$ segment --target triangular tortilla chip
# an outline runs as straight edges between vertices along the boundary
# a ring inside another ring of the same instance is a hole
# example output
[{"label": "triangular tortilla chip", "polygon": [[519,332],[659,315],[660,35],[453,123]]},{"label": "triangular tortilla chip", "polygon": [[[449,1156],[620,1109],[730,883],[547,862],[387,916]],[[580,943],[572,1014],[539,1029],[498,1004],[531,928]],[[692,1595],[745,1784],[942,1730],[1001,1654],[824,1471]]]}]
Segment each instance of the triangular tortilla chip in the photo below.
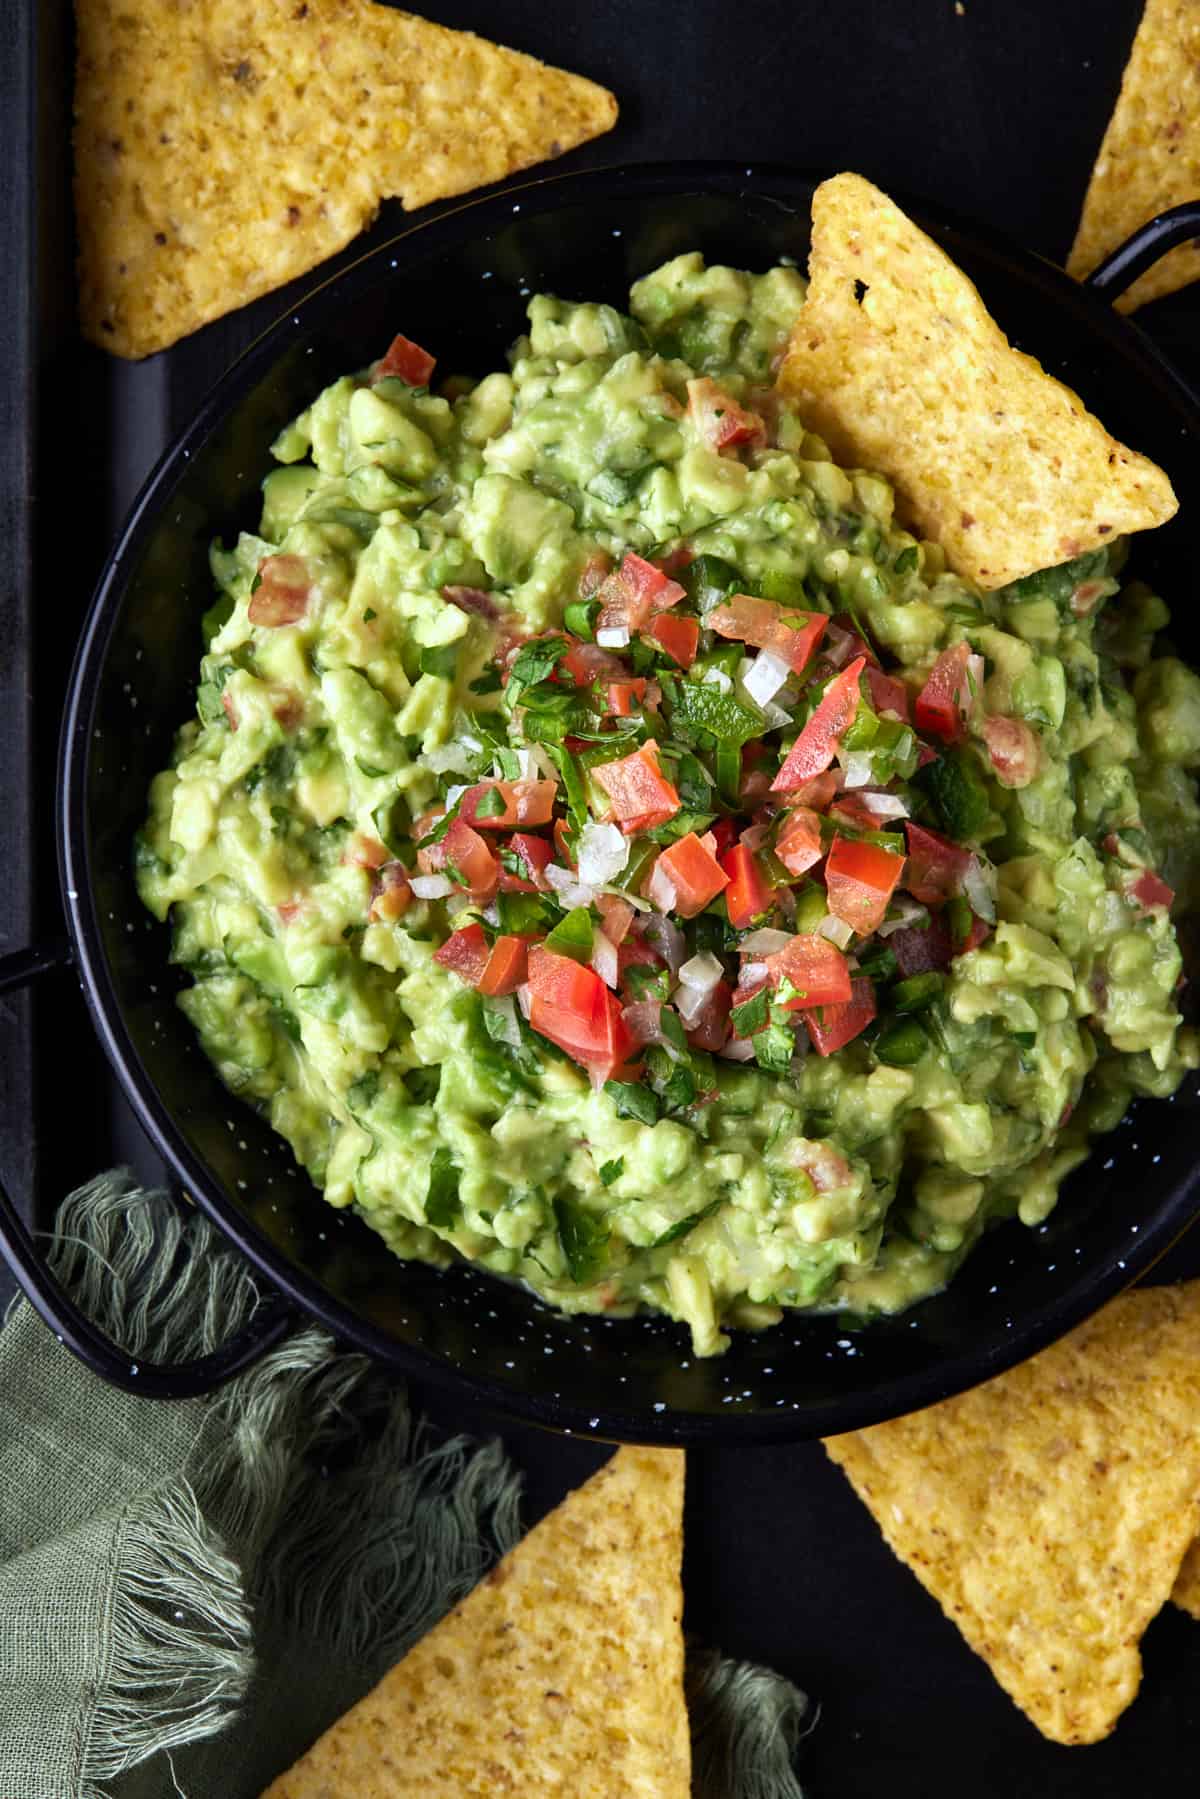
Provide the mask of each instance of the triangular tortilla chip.
[{"label": "triangular tortilla chip", "polygon": [[588,81],[480,39],[365,0],[77,0],[76,189],[83,330],[93,341],[124,356],[141,357],[313,267],[347,243],[372,220],[383,197],[399,196],[410,209],[496,181],[608,130],[616,120],[613,95]]},{"label": "triangular tortilla chip", "polygon": [[[1124,74],[1120,92],[1093,171],[1067,269],[1081,279],[1138,228],[1159,213],[1183,202],[1200,200],[1200,7],[1192,0],[1147,0]],[[1200,278],[1200,246],[1193,242],[1177,248],[1140,277],[1115,304],[1127,312]]]},{"label": "triangular tortilla chip", "polygon": [[509,1793],[525,1799],[689,1799],[690,1746],[683,1688],[681,1563],[684,1452],[627,1447],[545,1519],[351,1711],[322,1736],[305,1757],[272,1784],[263,1799],[486,1799]]},{"label": "triangular tortilla chip", "polygon": [[1192,1542],[1182,1562],[1171,1596],[1174,1603],[1200,1621],[1200,1538]]},{"label": "triangular tortilla chip", "polygon": [[827,1441],[825,1446],[873,1513],[890,1547],[910,1566],[1018,1705],[1047,1737],[1065,1744],[1091,1743],[1107,1735],[1141,1683],[1140,1637],[1170,1594],[1183,1554],[1200,1524],[1200,1286],[1200,1280],[1182,1287],[1143,1290],[1121,1297],[1063,1341],[978,1389],[914,1416]]},{"label": "triangular tortilla chip", "polygon": [[809,291],[793,330],[779,381],[809,427],[828,442],[836,460],[889,475],[904,510],[922,534],[940,543],[953,570],[992,589],[1169,518],[1178,508],[1169,480],[1153,463],[1115,442],[1074,393],[1009,344],[969,279],[889,198],[858,175],[843,174],[821,184],[814,197]]}]

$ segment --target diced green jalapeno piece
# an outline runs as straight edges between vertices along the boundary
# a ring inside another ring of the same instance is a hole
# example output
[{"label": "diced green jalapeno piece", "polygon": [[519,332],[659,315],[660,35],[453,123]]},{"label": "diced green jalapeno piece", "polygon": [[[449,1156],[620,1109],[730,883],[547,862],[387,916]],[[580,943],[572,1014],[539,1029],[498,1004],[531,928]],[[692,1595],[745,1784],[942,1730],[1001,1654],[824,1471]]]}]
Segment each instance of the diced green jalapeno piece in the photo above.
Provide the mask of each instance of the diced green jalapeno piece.
[{"label": "diced green jalapeno piece", "polygon": [[911,1066],[920,1060],[929,1045],[929,1039],[919,1022],[914,1018],[905,1018],[885,1028],[875,1040],[874,1052],[878,1060],[890,1066],[903,1067]]},{"label": "diced green jalapeno piece", "polygon": [[944,977],[939,973],[931,971],[912,976],[900,981],[889,991],[889,1002],[897,1013],[912,1013],[926,1009],[940,997],[944,987]]}]

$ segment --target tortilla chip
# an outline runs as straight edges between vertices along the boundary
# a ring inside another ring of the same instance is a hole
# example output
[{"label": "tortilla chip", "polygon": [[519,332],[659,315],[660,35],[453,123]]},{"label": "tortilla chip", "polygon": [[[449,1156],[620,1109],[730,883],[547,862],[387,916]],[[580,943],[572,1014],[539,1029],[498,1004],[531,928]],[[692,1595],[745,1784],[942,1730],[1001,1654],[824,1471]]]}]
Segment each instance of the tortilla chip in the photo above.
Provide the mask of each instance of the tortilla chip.
[{"label": "tortilla chip", "polygon": [[[1067,269],[1081,279],[1142,224],[1175,205],[1200,199],[1200,9],[1193,0],[1148,0],[1123,77],[1122,86],[1093,171]],[[1188,243],[1173,251],[1140,277],[1115,304],[1126,313],[1200,278],[1200,243]]]},{"label": "tortilla chip", "polygon": [[905,1419],[829,1440],[825,1446],[872,1511],[893,1551],[911,1567],[1013,1699],[1047,1737],[1064,1744],[1092,1743],[1108,1734],[1140,1684],[1139,1637],[1169,1596],[1185,1550],[1200,1525],[1200,1286],[1200,1282],[1127,1294],[1042,1355],[965,1395]]},{"label": "tortilla chip", "polygon": [[80,248],[81,318],[86,337],[124,356],[140,357],[297,276],[345,245],[373,219],[384,196],[399,196],[409,209],[507,177],[612,128],[617,110],[612,94],[594,84],[478,38],[363,0],[77,0],[76,207]]},{"label": "tortilla chip", "polygon": [[1178,508],[1169,480],[1153,463],[1117,443],[1071,391],[1046,373],[1033,358],[1011,348],[966,275],[880,191],[858,175],[842,174],[820,185],[814,197],[809,291],[795,323],[779,380],[809,427],[828,442],[836,460],[886,473],[916,529],[941,544],[953,570],[989,589],[1168,519]]},{"label": "tortilla chip", "polygon": [[626,1447],[534,1529],[489,1576],[293,1767],[272,1784],[263,1799],[433,1799],[434,1795],[576,1799],[689,1799],[690,1746],[683,1688],[681,1563],[684,1452]]},{"label": "tortilla chip", "polygon": [[1200,1538],[1193,1541],[1183,1560],[1171,1594],[1172,1601],[1200,1621]]}]

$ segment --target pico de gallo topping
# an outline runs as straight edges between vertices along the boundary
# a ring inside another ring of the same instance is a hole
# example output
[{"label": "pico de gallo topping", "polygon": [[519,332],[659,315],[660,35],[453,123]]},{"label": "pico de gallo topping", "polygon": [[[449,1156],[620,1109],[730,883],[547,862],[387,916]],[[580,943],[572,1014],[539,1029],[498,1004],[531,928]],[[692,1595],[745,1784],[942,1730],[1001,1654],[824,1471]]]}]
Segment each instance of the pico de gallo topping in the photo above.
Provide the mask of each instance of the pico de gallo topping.
[{"label": "pico de gallo topping", "polygon": [[[787,605],[754,593],[733,564],[677,543],[659,557],[590,558],[558,629],[499,643],[492,668],[495,698],[473,720],[491,755],[485,774],[467,784],[448,779],[443,802],[422,816],[412,841],[416,893],[446,900],[454,927],[434,959],[490,1001],[513,997],[522,1027],[572,1060],[639,1118],[700,1107],[715,1091],[714,1057],[750,1062],[782,1079],[804,1055],[831,1056],[854,1042],[871,1062],[910,1067],[937,1041],[932,1008],[953,960],[985,942],[995,917],[995,871],[977,839],[989,816],[981,770],[962,744],[980,692],[982,661],[964,640],[939,656],[919,688],[890,671],[861,623],[812,603]],[[708,421],[718,405],[707,382],[696,401]]]}]

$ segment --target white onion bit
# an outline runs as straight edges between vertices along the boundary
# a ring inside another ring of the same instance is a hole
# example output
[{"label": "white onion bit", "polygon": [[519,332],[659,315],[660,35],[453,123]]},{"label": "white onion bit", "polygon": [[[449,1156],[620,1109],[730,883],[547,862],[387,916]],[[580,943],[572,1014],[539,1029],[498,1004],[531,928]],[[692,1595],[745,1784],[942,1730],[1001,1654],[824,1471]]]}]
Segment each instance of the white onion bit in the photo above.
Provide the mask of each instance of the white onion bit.
[{"label": "white onion bit", "polygon": [[618,987],[619,973],[619,959],[617,946],[600,930],[593,933],[593,946],[590,960],[592,968],[606,985],[614,990]]},{"label": "white onion bit", "polygon": [[757,704],[765,707],[785,684],[791,672],[789,664],[769,650],[763,649],[752,663],[744,678],[744,689]]},{"label": "white onion bit", "polygon": [[682,964],[679,970],[679,979],[684,986],[707,994],[712,992],[723,977],[723,968],[717,957],[712,952],[701,952]]},{"label": "white onion bit", "polygon": [[644,938],[667,964],[674,976],[686,957],[686,944],[682,933],[671,919],[660,913],[655,913],[647,921],[644,928]]},{"label": "white onion bit", "polygon": [[752,1039],[744,1039],[731,1036],[724,1046],[717,1052],[720,1057],[737,1062],[746,1062],[754,1060],[755,1052]]},{"label": "white onion bit", "polygon": [[839,626],[828,624],[821,642],[821,653],[836,667],[841,667],[847,657],[853,641],[852,637]]},{"label": "white onion bit", "polygon": [[529,983],[524,983],[517,988],[517,998],[523,1015],[528,1021],[531,1011],[532,990]]},{"label": "white onion bit", "polygon": [[432,900],[442,898],[451,893],[454,886],[447,876],[439,873],[430,875],[417,875],[410,880],[410,887],[415,897],[424,900]]},{"label": "white onion bit", "polygon": [[646,890],[647,895],[654,905],[663,913],[673,912],[677,903],[677,888],[659,860],[656,864]]},{"label": "white onion bit", "polygon": [[741,940],[738,947],[741,952],[765,956],[777,953],[786,948],[792,939],[792,934],[776,929],[765,927],[754,931]]},{"label": "white onion bit", "polygon": [[860,788],[868,785],[873,777],[873,763],[871,754],[867,751],[848,752],[845,758],[842,779],[842,788],[849,789]]},{"label": "white onion bit", "polygon": [[609,649],[617,649],[627,647],[630,641],[630,633],[627,626],[616,626],[601,629],[597,631],[595,640],[598,646]]},{"label": "white onion bit", "polygon": [[911,898],[903,897],[893,901],[889,909],[891,915],[877,927],[878,935],[886,939],[897,930],[916,926],[924,922],[929,916],[927,908]]},{"label": "white onion bit", "polygon": [[871,793],[864,796],[872,813],[879,819],[902,819],[910,816],[907,806],[899,796],[882,793]]},{"label": "white onion bit", "polygon": [[974,912],[987,923],[995,923],[996,911],[994,895],[986,874],[977,857],[973,857],[962,879],[962,889]]},{"label": "white onion bit", "polygon": [[854,935],[853,928],[843,920],[832,914],[827,914],[816,926],[817,933],[834,943],[838,948],[845,949],[851,941]]},{"label": "white onion bit", "polygon": [[516,1015],[513,997],[509,995],[491,999],[487,1003],[491,1013],[503,1021],[504,1028],[498,1034],[503,1041],[514,1047],[520,1047],[521,1035]]},{"label": "white onion bit", "polygon": [[569,910],[594,903],[596,896],[595,888],[580,881],[573,872],[550,862],[543,872],[548,885],[556,892],[562,904]]},{"label": "white onion bit", "polygon": [[578,841],[578,866],[579,878],[583,883],[597,887],[608,885],[626,868],[629,858],[629,840],[616,825],[590,822],[581,829]]},{"label": "white onion bit", "polygon": [[743,984],[766,980],[770,972],[765,962],[757,961],[742,963],[740,979]]},{"label": "white onion bit", "polygon": [[692,1029],[708,1004],[709,995],[681,984],[673,993],[673,1001],[685,1026]]},{"label": "white onion bit", "polygon": [[725,695],[732,691],[733,683],[731,678],[725,671],[718,668],[711,668],[703,675],[703,684],[712,685]]}]

